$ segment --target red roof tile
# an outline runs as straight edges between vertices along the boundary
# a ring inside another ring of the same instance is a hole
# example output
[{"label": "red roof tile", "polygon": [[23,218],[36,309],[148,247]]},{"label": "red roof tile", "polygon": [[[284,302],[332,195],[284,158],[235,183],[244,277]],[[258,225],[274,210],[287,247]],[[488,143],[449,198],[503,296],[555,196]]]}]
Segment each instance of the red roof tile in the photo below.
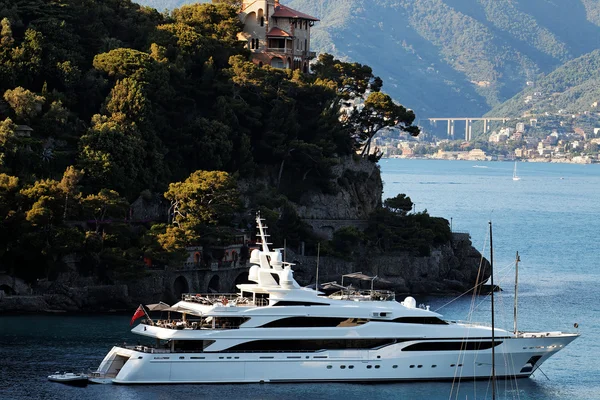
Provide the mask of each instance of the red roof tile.
[{"label": "red roof tile", "polygon": [[267,36],[276,37],[292,37],[292,35],[291,35],[285,31],[279,28],[275,27],[276,28],[272,28],[267,34]]},{"label": "red roof tile", "polygon": [[272,16],[274,17],[289,18],[296,18],[310,20],[315,21],[319,21],[319,19],[292,9],[286,6],[280,4],[275,6],[275,11]]}]

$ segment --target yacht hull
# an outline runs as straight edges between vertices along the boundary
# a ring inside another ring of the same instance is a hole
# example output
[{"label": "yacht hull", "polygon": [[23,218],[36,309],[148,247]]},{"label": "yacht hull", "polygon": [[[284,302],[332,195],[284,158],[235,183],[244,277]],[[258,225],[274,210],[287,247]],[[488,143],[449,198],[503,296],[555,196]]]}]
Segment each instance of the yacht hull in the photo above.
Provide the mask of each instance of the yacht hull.
[{"label": "yacht hull", "polygon": [[[215,383],[297,382],[336,381],[417,381],[421,380],[488,379],[492,373],[492,349],[457,351],[403,351],[408,345],[424,342],[416,340],[395,344],[372,350],[326,350],[315,352],[288,352],[266,353],[256,352],[190,353],[150,352],[161,350],[149,349],[142,351],[130,348],[114,347],[106,356],[97,372],[106,376],[113,374],[113,383],[124,384]],[[539,337],[523,337],[499,339],[500,344],[496,346],[496,377],[501,378],[528,377],[547,359],[575,339],[578,335],[558,334]]]}]

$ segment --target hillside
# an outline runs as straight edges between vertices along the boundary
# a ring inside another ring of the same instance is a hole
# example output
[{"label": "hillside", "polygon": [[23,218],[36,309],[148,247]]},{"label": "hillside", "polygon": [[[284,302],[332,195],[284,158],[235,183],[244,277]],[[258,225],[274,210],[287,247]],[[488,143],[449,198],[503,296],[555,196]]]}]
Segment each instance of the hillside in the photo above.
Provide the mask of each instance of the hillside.
[{"label": "hillside", "polygon": [[[198,4],[165,15],[126,0],[49,2],[41,0],[23,1],[0,1],[0,241],[5,245],[0,253],[0,268],[30,281],[54,276],[68,266],[65,258],[81,260],[81,272],[106,280],[130,277],[143,272],[144,259],[159,263],[175,263],[188,245],[206,245],[231,239],[231,232],[222,227],[246,227],[247,210],[263,210],[274,229],[280,228],[289,243],[312,240],[293,208],[303,206],[303,196],[313,193],[344,197],[344,190],[353,190],[368,175],[377,183],[378,173],[338,177],[347,188],[342,188],[332,170],[353,156],[363,143],[356,130],[361,128],[361,117],[356,114],[348,125],[341,123],[336,79],[343,82],[347,75],[327,76],[330,66],[323,67],[324,75],[309,75],[254,66],[236,36],[241,27],[236,8],[225,5]],[[410,125],[415,116],[378,93],[387,107],[405,116],[399,119]],[[370,190],[363,203],[375,207],[381,204],[381,190]],[[360,76],[362,94],[375,80],[369,70]],[[353,210],[369,212],[354,204]],[[376,169],[365,157],[362,161]]]},{"label": "hillside", "polygon": [[503,104],[493,109],[489,114],[515,117],[528,116],[532,117],[544,113],[562,113],[566,114],[590,111],[598,112],[598,106],[592,104],[600,102],[600,50],[596,50],[570,61],[549,74],[544,76],[540,76],[532,85]]},{"label": "hillside", "polygon": [[[600,3],[595,0],[532,0],[516,2],[508,0],[283,0],[286,5],[318,17],[321,21],[314,26],[312,48],[319,52],[328,52],[341,59],[351,60],[370,65],[376,75],[381,76],[386,83],[384,90],[401,103],[415,110],[418,118],[481,115],[516,95],[540,74],[548,74],[566,62],[595,50],[600,42]],[[177,7],[192,0],[139,0],[140,3],[163,9]]]},{"label": "hillside", "polygon": [[349,57],[368,64],[389,83],[385,88],[392,96],[414,109],[419,117],[478,115],[510,98],[521,90],[540,73],[549,73],[566,61],[594,50],[600,42],[600,27],[591,21],[597,21],[598,3],[567,0],[550,3],[540,0],[521,2],[490,0],[431,0],[391,1],[335,0],[315,2],[303,0],[291,1],[291,6],[308,11],[319,16],[323,21],[315,26],[315,46],[341,57]]}]

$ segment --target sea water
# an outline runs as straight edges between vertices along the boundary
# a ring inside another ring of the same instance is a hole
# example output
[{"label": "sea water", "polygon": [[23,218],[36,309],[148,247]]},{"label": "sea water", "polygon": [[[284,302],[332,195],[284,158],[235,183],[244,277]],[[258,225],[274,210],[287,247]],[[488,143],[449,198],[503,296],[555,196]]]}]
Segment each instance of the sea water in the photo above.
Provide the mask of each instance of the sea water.
[{"label": "sea water", "polygon": [[[599,259],[600,245],[600,165],[578,165],[521,163],[518,168],[521,181],[512,181],[513,163],[479,163],[460,161],[381,160],[385,199],[404,192],[414,201],[416,213],[424,211],[451,220],[453,231],[471,233],[473,245],[489,258],[489,220],[493,228],[495,282],[503,288],[503,292],[496,295],[496,325],[509,330],[513,327],[514,267],[515,252],[520,252],[518,329],[580,332],[582,336],[543,364],[542,369],[527,379],[498,381],[498,399],[568,400],[600,399],[600,337],[598,285],[600,281]],[[492,393],[489,381],[463,382],[276,384],[196,385],[89,385],[83,388],[72,387],[47,381],[47,376],[56,371],[80,372],[97,366],[114,344],[136,344],[139,338],[130,333],[129,315],[36,315],[32,316],[0,316],[0,399],[123,399],[298,399],[491,399]],[[490,323],[490,297],[417,297],[417,302],[429,305],[449,319]]]}]

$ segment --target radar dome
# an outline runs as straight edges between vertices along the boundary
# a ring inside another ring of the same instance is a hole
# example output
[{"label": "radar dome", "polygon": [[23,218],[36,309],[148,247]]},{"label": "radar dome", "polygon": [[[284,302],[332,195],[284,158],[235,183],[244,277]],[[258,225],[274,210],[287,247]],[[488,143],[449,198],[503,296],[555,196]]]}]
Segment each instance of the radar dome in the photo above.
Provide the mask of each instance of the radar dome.
[{"label": "radar dome", "polygon": [[249,262],[252,264],[260,264],[260,252],[258,249],[254,249],[251,253]]},{"label": "radar dome", "polygon": [[405,298],[405,299],[402,303],[405,307],[410,308],[416,308],[416,301],[413,297],[409,296]]},{"label": "radar dome", "polygon": [[248,280],[253,281],[258,283],[258,271],[259,267],[258,265],[254,265],[250,267],[248,274]]},{"label": "radar dome", "polygon": [[280,282],[281,287],[285,288],[290,289],[294,287],[294,284],[293,273],[289,267],[282,270],[284,271],[279,272]]},{"label": "radar dome", "polygon": [[273,254],[273,257],[271,261],[271,266],[274,267],[281,267],[283,263],[282,260],[282,255],[280,251],[279,250],[275,250],[277,251]]}]

